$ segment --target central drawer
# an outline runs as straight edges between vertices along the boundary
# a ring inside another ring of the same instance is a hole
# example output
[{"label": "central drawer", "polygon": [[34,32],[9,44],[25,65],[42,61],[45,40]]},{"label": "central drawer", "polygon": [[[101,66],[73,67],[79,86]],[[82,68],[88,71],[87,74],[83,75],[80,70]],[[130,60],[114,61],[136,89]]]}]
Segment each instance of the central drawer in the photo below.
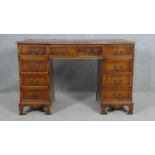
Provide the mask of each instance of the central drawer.
[{"label": "central drawer", "polygon": [[130,74],[104,74],[103,77],[103,87],[109,86],[114,87],[131,87],[132,85],[132,75]]},{"label": "central drawer", "polygon": [[21,76],[21,85],[24,86],[48,86],[48,82],[49,84],[48,79],[48,74],[40,73],[31,74],[33,73],[29,74],[31,73],[22,73]]},{"label": "central drawer", "polygon": [[102,46],[90,45],[53,45],[49,46],[49,55],[61,56],[63,55],[65,56],[86,55],[92,56],[95,55],[93,56],[98,55],[102,55]]}]

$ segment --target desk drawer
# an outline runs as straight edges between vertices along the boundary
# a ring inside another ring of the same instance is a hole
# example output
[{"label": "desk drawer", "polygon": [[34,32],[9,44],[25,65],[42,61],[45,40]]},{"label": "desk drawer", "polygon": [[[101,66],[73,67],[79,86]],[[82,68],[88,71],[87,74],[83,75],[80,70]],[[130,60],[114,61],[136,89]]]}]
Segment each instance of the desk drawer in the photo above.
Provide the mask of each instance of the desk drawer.
[{"label": "desk drawer", "polygon": [[105,54],[105,56],[133,56],[134,48],[133,46],[129,45],[106,45],[108,46],[103,46],[103,51]]},{"label": "desk drawer", "polygon": [[42,74],[38,73],[40,74],[37,73],[33,74],[26,73],[22,73],[24,74],[21,74],[21,85],[24,86],[48,86],[48,74],[40,73]]},{"label": "desk drawer", "polygon": [[48,70],[47,60],[35,60],[21,59],[20,64],[20,71],[23,72],[47,72]]},{"label": "desk drawer", "polygon": [[117,87],[131,87],[132,85],[132,75],[130,74],[104,74],[103,77],[103,87],[110,87],[108,86]]},{"label": "desk drawer", "polygon": [[49,98],[49,92],[48,87],[39,87],[41,88],[37,87],[30,88],[26,87],[22,87],[21,90],[21,99],[24,100],[33,101],[37,100],[35,101],[40,100],[48,100]]},{"label": "desk drawer", "polygon": [[104,101],[117,101],[115,102],[120,101],[130,101],[131,99],[132,94],[132,90],[129,88],[122,88],[124,89],[120,88],[116,89],[118,88],[108,88],[106,89],[105,89],[103,93],[103,97]]},{"label": "desk drawer", "polygon": [[77,55],[102,55],[102,47],[100,46],[81,46],[77,47]]},{"label": "desk drawer", "polygon": [[104,73],[105,72],[132,72],[133,70],[133,60],[125,60],[121,59],[123,60],[105,60],[103,66]]},{"label": "desk drawer", "polygon": [[49,46],[49,54],[52,55],[60,56],[61,55],[71,56],[86,55],[102,55],[102,46],[94,46],[88,45],[90,46],[86,45],[75,45],[77,46],[71,45],[73,46],[69,45],[62,45],[64,46],[58,45],[52,45],[54,46]]},{"label": "desk drawer", "polygon": [[40,45],[20,45],[19,48],[19,54],[22,55],[46,55],[46,46]]}]

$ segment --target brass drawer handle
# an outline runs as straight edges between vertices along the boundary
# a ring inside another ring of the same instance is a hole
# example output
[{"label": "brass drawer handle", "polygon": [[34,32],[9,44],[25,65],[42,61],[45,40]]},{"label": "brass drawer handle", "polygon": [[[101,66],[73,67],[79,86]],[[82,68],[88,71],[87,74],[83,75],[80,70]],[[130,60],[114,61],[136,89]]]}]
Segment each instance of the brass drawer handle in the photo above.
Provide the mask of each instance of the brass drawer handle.
[{"label": "brass drawer handle", "polygon": [[114,65],[114,70],[117,71],[124,71],[124,67],[121,65]]},{"label": "brass drawer handle", "polygon": [[122,80],[113,80],[113,83],[117,85],[117,84],[121,84],[122,82]]},{"label": "brass drawer handle", "polygon": [[87,49],[86,52],[88,54],[97,54],[97,51],[99,50],[95,49]]},{"label": "brass drawer handle", "polygon": [[30,69],[33,71],[39,71],[40,67],[41,66],[37,63],[33,63],[35,62],[31,63],[27,66],[29,66],[29,70]]},{"label": "brass drawer handle", "polygon": [[29,51],[28,54],[31,55],[36,55],[38,53],[35,51]]},{"label": "brass drawer handle", "polygon": [[29,98],[34,99],[39,99],[39,94],[35,93],[31,93],[33,92],[29,93]]},{"label": "brass drawer handle", "polygon": [[116,94],[113,94],[113,98],[116,99],[123,99],[123,95],[120,93]]},{"label": "brass drawer handle", "polygon": [[40,81],[41,80],[38,80],[30,79],[29,82],[30,85],[39,85]]},{"label": "brass drawer handle", "polygon": [[118,50],[119,51],[115,50],[113,51],[113,55],[119,56],[120,55],[125,55],[125,51],[122,49]]}]

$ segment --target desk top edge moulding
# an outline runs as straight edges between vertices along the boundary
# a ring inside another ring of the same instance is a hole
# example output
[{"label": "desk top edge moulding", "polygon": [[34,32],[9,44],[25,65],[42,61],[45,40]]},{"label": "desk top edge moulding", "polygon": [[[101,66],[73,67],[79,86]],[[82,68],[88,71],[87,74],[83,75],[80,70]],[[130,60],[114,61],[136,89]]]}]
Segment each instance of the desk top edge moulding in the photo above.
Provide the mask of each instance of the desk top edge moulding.
[{"label": "desk top edge moulding", "polygon": [[[58,58],[59,59],[97,59],[98,63],[97,84],[96,99],[100,104],[100,114],[107,114],[107,107],[118,110],[126,110],[128,115],[133,113],[133,103],[132,99],[133,81],[134,55],[134,49],[135,43],[134,41],[122,40],[118,39],[112,40],[103,40],[99,39],[95,40],[82,39],[78,40],[72,39],[73,40],[63,39],[50,39],[52,40],[46,39],[43,40],[39,39],[27,39],[29,40],[17,41],[18,56],[19,66],[20,99],[19,106],[19,115],[25,115],[24,107],[29,106],[31,110],[39,110],[43,111],[49,116],[52,112],[52,105],[55,99],[54,85],[53,78],[53,60]],[[128,107],[128,109],[124,108]]]},{"label": "desk top edge moulding", "polygon": [[102,44],[100,45],[104,44],[102,45],[107,44],[135,44],[135,42],[130,40],[118,39],[27,39],[25,40],[17,41],[17,44],[46,44],[44,45],[49,44]]}]

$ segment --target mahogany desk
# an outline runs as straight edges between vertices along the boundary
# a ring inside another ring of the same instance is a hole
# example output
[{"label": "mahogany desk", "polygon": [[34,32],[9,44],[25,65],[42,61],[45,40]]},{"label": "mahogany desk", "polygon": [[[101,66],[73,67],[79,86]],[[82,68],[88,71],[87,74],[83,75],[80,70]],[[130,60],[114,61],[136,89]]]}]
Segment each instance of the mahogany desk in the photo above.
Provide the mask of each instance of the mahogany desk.
[{"label": "mahogany desk", "polygon": [[100,103],[100,110],[101,114],[107,114],[106,107],[111,107],[115,109],[121,109],[125,106],[129,107],[128,108],[128,114],[132,114],[133,112],[132,92],[133,78],[134,47],[135,43],[131,41],[119,40],[26,40],[22,41],[17,41],[18,51],[19,64],[20,86],[20,93],[19,114],[24,116],[24,107],[28,105],[31,109],[46,108],[46,114],[51,114],[51,106],[54,99],[53,81],[52,74],[52,59],[98,59],[98,80],[96,98]]}]

